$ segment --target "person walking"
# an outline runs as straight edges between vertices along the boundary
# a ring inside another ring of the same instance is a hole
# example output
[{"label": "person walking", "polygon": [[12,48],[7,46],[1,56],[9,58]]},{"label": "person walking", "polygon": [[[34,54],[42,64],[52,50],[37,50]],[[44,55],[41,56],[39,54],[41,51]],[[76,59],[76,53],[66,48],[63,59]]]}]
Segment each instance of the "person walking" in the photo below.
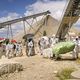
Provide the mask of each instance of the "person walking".
[{"label": "person walking", "polygon": [[74,42],[75,43],[75,47],[73,51],[73,56],[74,60],[76,58],[78,58],[79,50],[79,42],[77,37]]},{"label": "person walking", "polygon": [[32,49],[33,51],[34,44],[33,46],[33,41],[31,39],[28,43],[28,56],[31,56],[33,52]]},{"label": "person walking", "polygon": [[13,44],[9,42],[9,43],[6,44],[6,56],[7,58],[11,58],[12,56]]},{"label": "person walking", "polygon": [[16,57],[16,43],[13,43],[13,57]]}]

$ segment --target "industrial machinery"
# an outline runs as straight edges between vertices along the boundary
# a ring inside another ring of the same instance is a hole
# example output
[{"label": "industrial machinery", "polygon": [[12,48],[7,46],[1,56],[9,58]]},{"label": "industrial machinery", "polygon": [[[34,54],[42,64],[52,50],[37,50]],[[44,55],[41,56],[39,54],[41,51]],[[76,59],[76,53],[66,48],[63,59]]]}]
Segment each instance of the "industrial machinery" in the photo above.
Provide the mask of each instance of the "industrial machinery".
[{"label": "industrial machinery", "polygon": [[66,10],[63,17],[57,32],[56,35],[57,38],[59,38],[59,40],[64,40],[65,36],[68,32],[70,28],[71,28],[74,23],[77,23],[75,22],[79,19],[80,9],[80,0],[69,0],[69,2]]}]

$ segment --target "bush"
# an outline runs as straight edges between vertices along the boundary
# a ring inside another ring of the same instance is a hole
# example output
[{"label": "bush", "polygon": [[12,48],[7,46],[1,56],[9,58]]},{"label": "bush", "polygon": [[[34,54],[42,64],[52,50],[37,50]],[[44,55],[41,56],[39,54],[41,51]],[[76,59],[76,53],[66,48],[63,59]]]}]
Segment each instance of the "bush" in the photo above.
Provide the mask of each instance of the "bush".
[{"label": "bush", "polygon": [[60,80],[64,80],[72,78],[71,77],[71,73],[76,69],[72,68],[66,68],[61,71],[57,73],[57,78],[58,76]]},{"label": "bush", "polygon": [[76,61],[79,65],[80,63],[80,59],[79,57]]},{"label": "bush", "polygon": [[43,36],[46,36],[47,34],[45,30],[43,33]]}]

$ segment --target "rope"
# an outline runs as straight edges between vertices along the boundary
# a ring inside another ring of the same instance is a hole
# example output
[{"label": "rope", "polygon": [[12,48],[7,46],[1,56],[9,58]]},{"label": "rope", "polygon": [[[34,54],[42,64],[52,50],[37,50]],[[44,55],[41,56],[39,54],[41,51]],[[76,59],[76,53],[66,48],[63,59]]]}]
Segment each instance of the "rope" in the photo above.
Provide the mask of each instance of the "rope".
[{"label": "rope", "polygon": [[[44,18],[45,16],[42,17],[41,21],[42,21],[42,24],[41,23],[37,23],[37,26],[39,26],[39,28],[37,29],[37,31],[35,32],[35,35],[37,34],[37,32],[40,32],[39,30],[43,27],[43,25],[45,24],[45,20],[46,20],[46,18]],[[42,31],[41,34],[43,34]],[[37,20],[37,19],[36,20]],[[37,21],[38,22],[38,21]]]},{"label": "rope", "polygon": [[[35,30],[32,26],[28,21],[26,21],[29,26],[35,31]],[[42,34],[41,31],[40,33]]]},{"label": "rope", "polygon": [[[27,21],[28,22],[27,24],[30,26],[29,30],[28,31],[30,31],[32,27],[34,21],[34,17],[31,24]],[[31,25],[31,26],[30,25]]]},{"label": "rope", "polygon": [[[43,26],[45,21],[43,21],[41,25],[39,27],[35,33],[35,35],[39,32],[41,31],[39,31]],[[43,34],[42,32],[41,34]],[[44,18],[44,20],[45,20],[45,19]]]}]

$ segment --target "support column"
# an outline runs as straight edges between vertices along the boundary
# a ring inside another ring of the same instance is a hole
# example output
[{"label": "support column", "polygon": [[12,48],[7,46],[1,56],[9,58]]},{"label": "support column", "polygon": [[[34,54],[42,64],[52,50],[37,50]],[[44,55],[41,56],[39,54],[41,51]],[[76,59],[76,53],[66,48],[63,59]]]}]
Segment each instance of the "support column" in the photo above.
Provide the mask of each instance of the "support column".
[{"label": "support column", "polygon": [[11,25],[9,25],[10,27],[11,35],[12,40],[13,38],[13,33]]},{"label": "support column", "polygon": [[7,27],[7,38],[9,38],[9,24]]},{"label": "support column", "polygon": [[26,31],[25,20],[23,22],[24,29],[24,33],[26,36]]}]

